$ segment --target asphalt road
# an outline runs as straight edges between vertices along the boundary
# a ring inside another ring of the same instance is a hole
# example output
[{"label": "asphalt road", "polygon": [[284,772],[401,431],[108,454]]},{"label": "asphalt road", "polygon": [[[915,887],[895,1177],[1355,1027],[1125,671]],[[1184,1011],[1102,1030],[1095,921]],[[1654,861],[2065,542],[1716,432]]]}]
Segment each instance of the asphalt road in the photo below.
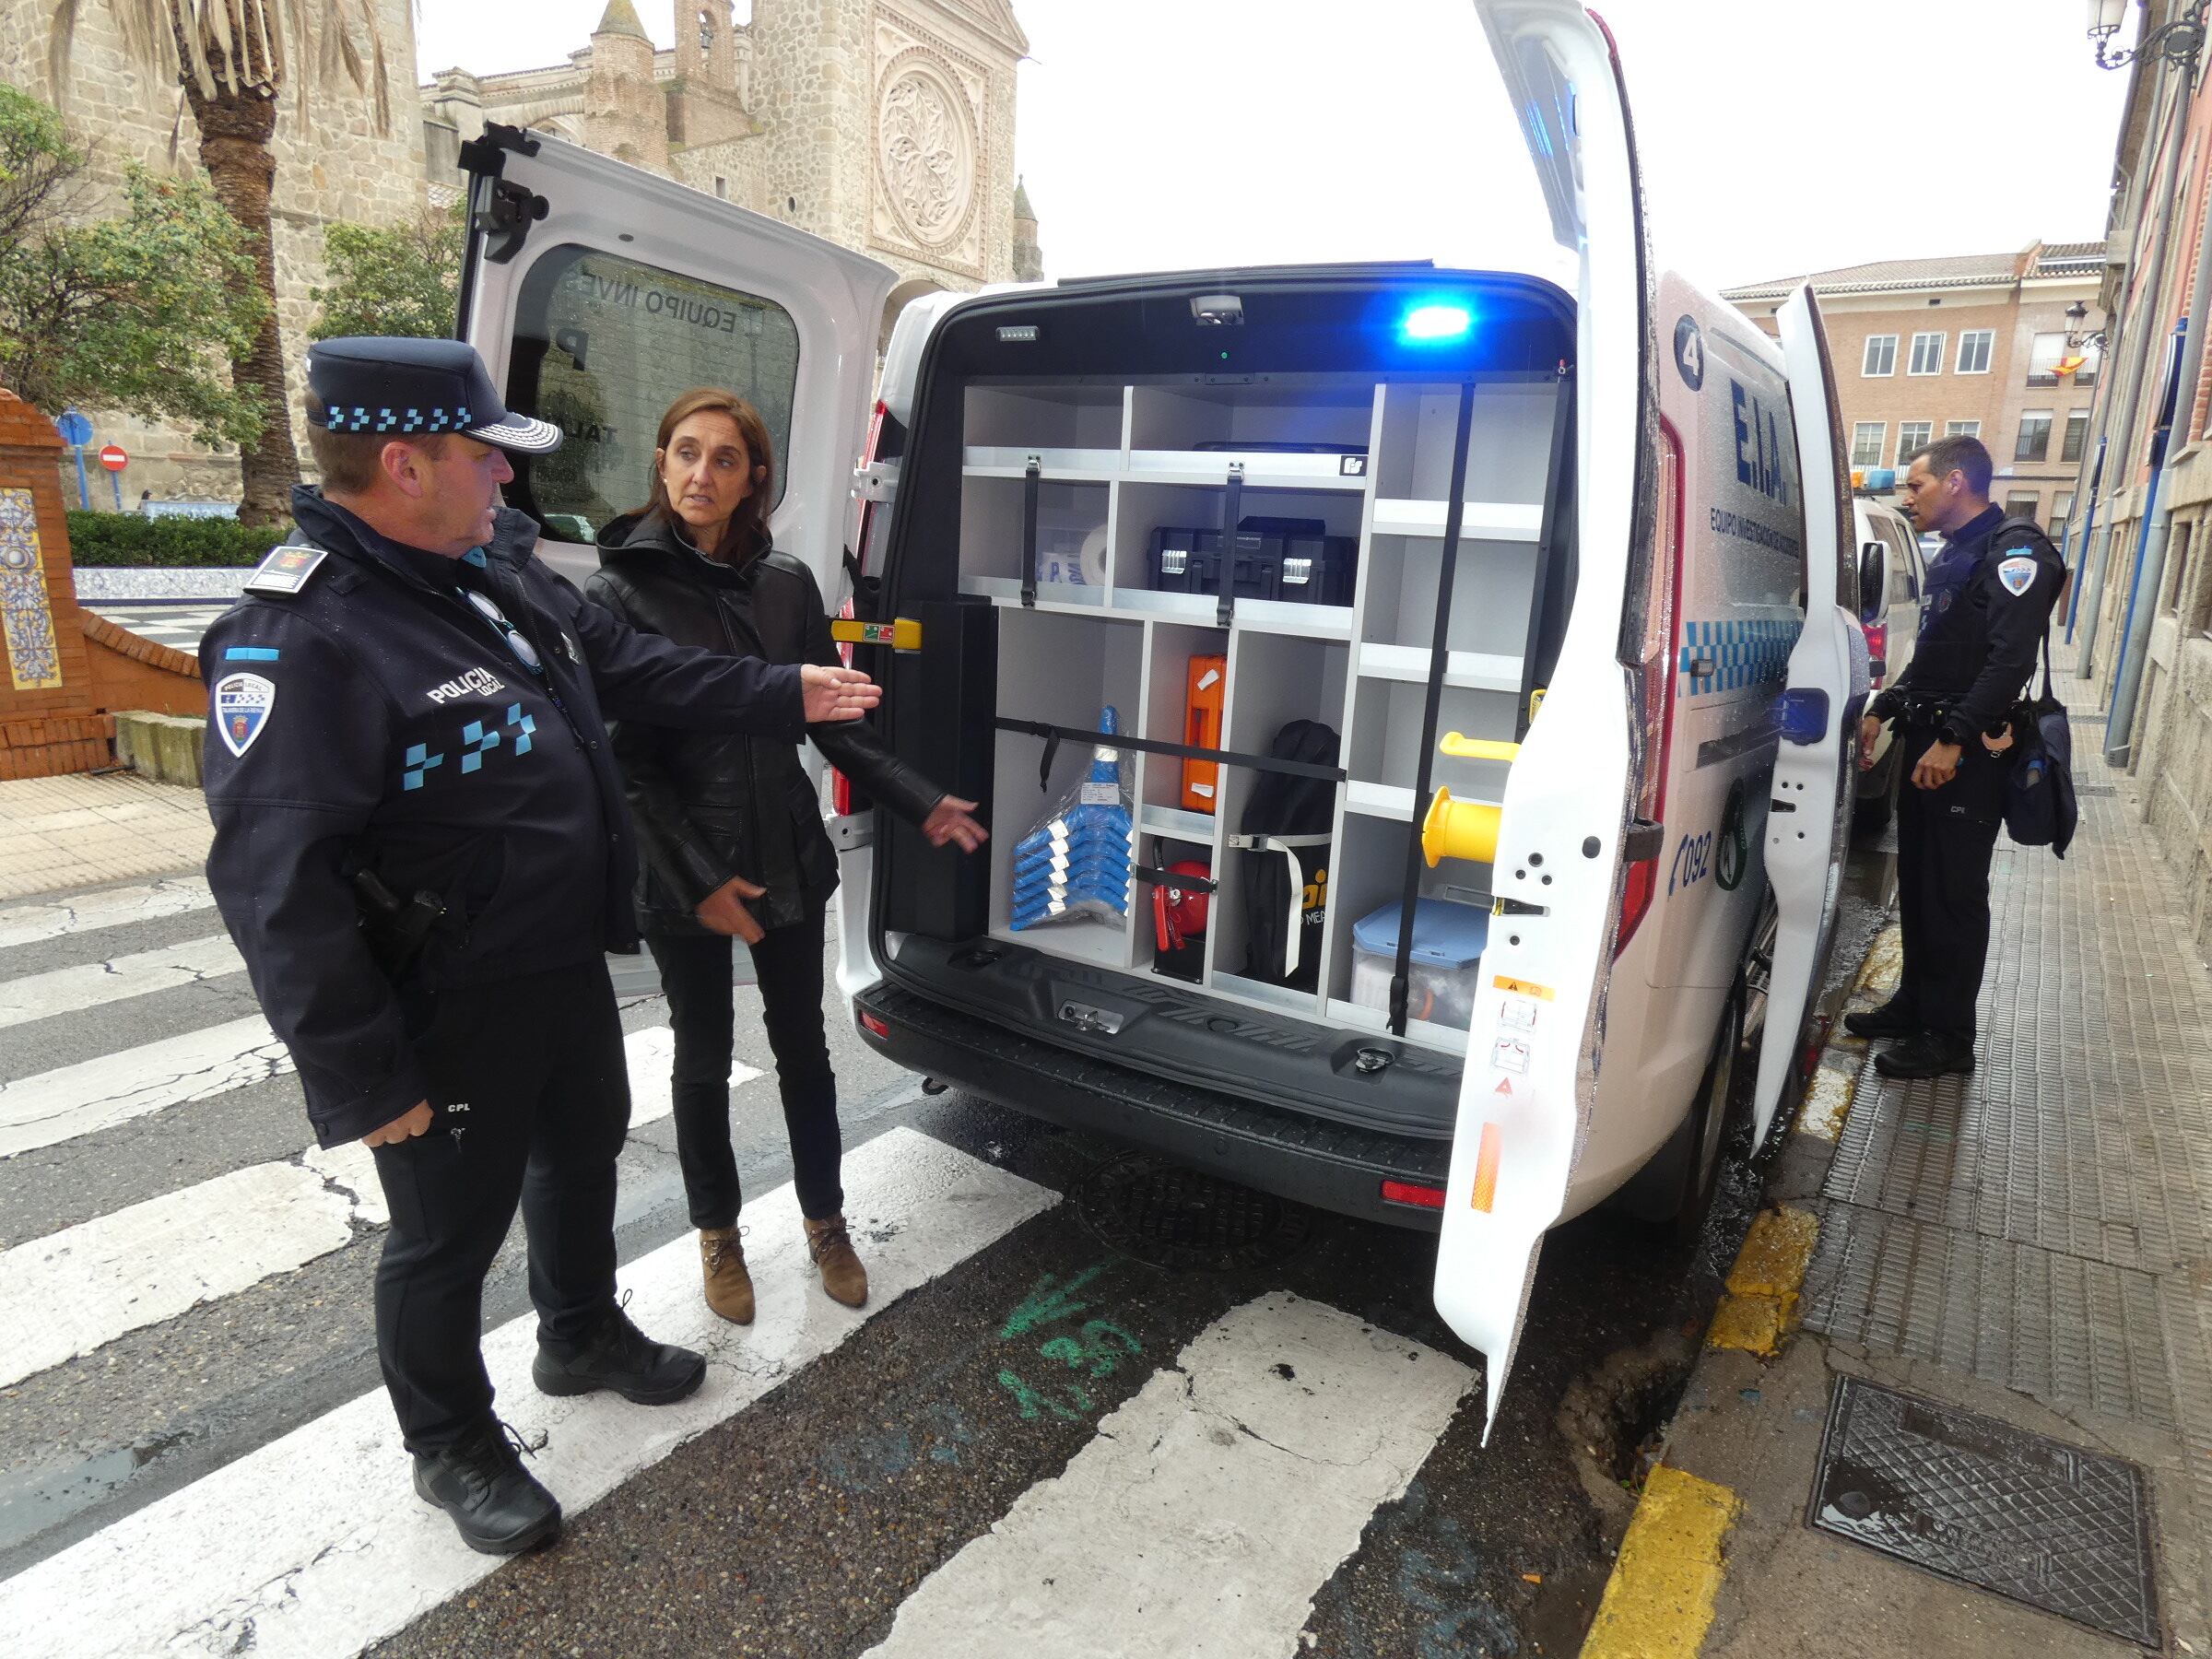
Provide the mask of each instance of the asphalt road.
[{"label": "asphalt road", "polygon": [[[1430,1308],[1425,1237],[1276,1206],[1235,1265],[1165,1265],[1107,1242],[1118,1149],[957,1095],[929,1096],[860,1044],[832,989],[829,1021],[845,1107],[850,1210],[880,1291],[865,1320],[842,1315],[806,1281],[787,1195],[788,1157],[755,994],[739,991],[738,1060],[761,1071],[732,1093],[762,1321],[747,1333],[720,1327],[706,1402],[665,1430],[636,1407],[550,1421],[546,1478],[570,1498],[571,1525],[559,1548],[490,1571],[387,1487],[404,1466],[382,1405],[368,1310],[382,1212],[359,1172],[315,1166],[295,1080],[251,1043],[255,1007],[242,973],[223,971],[210,909],[24,940],[1,914],[0,1022],[0,1621],[63,1652],[297,1652],[840,1654],[1071,1650],[1054,1618],[1082,1624],[1087,1653],[1156,1652],[1159,1619],[1206,1620],[1230,1652],[1432,1655],[1572,1653],[1592,1615],[1629,1511],[1638,1451],[1669,1409],[1757,1189],[1737,1168],[1702,1240],[1673,1249],[1641,1224],[1601,1212],[1560,1229],[1546,1245],[1503,1416],[1484,1446],[1478,1365]],[[671,1123],[648,1109],[666,1011],[636,973],[624,1006],[641,1117],[621,1161],[620,1251],[649,1330],[697,1301]],[[529,1321],[519,1228],[487,1288],[487,1329]],[[1855,866],[1836,955],[1854,965],[1874,923],[1878,856]],[[186,1570],[203,1548],[216,1571],[245,1572],[236,1597]],[[520,1424],[538,1406],[524,1385],[501,1395]],[[81,1353],[10,1366],[6,1349]]]}]

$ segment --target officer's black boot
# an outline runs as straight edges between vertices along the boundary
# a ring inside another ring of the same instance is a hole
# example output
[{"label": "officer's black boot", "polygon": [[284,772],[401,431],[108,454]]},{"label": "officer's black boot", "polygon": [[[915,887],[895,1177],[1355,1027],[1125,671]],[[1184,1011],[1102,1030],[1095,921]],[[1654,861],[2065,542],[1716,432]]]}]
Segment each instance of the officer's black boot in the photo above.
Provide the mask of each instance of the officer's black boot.
[{"label": "officer's black boot", "polygon": [[1919,1034],[1923,1028],[1918,1015],[1903,1003],[1903,998],[1895,997],[1877,1008],[1846,1014],[1843,1022],[1846,1030],[1854,1036],[1873,1040],[1909,1038]]},{"label": "officer's black boot", "polygon": [[533,1365],[533,1381],[543,1394],[570,1396],[608,1388],[632,1403],[653,1406],[673,1404],[696,1391],[705,1376],[705,1358],[691,1350],[654,1342],[638,1330],[620,1308],[612,1308],[571,1355],[557,1354],[541,1343]]},{"label": "officer's black boot", "polygon": [[414,1482],[418,1497],[449,1513],[466,1546],[479,1553],[513,1555],[557,1538],[563,1520],[559,1501],[521,1465],[519,1437],[504,1424],[489,1419],[435,1454],[415,1456]]},{"label": "officer's black boot", "polygon": [[1947,1075],[1971,1075],[1976,1067],[1972,1044],[1927,1032],[1876,1057],[1875,1067],[1884,1077],[1900,1079],[1933,1078]]}]

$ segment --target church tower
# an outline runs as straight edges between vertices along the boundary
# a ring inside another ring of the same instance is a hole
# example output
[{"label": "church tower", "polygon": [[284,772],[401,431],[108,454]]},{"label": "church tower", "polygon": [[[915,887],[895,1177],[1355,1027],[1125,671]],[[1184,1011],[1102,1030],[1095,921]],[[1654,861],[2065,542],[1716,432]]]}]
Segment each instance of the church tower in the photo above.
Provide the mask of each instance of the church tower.
[{"label": "church tower", "polygon": [[1033,282],[1042,279],[1044,268],[1036,216],[1028,197],[1024,182],[1018,176],[1013,205],[1012,266],[1014,280],[1020,282]]},{"label": "church tower", "polygon": [[592,35],[590,69],[585,96],[584,140],[589,148],[665,174],[669,164],[666,107],[654,80],[654,48],[629,0],[610,0],[600,23]]}]

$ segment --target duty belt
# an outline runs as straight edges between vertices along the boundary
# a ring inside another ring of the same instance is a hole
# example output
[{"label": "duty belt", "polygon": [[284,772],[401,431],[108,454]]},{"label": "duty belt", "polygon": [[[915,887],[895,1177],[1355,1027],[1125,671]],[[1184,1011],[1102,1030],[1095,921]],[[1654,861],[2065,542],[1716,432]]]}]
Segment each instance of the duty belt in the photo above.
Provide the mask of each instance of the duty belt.
[{"label": "duty belt", "polygon": [[1901,724],[1910,726],[1938,726],[1954,712],[1955,702],[1926,699],[1911,699],[1906,701],[1900,717]]}]

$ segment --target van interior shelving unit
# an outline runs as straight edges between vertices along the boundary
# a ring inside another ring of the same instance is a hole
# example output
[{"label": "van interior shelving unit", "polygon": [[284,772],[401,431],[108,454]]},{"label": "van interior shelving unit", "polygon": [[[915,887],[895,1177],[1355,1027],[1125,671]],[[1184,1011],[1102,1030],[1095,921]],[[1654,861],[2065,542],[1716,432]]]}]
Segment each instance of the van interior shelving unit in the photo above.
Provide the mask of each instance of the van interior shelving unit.
[{"label": "van interior shelving unit", "polygon": [[[1324,721],[1342,736],[1317,986],[1310,992],[1245,977],[1242,858],[1227,848],[1259,774],[1224,765],[1212,815],[1183,806],[1179,758],[1124,750],[1136,782],[1136,863],[1156,867],[1192,858],[1210,865],[1216,881],[1198,983],[1209,995],[1258,1009],[1382,1033],[1387,1014],[1351,1001],[1354,923],[1402,895],[1408,845],[1428,806],[1416,796],[1460,382],[1363,374],[1243,376],[1233,381],[972,381],[966,386],[959,589],[999,606],[997,708],[1026,720],[1090,730],[1110,703],[1128,735],[1184,743],[1186,666],[1194,655],[1227,657],[1221,749],[1265,754],[1288,720]],[[1513,740],[1524,727],[1534,682],[1528,658],[1564,382],[1524,372],[1477,377],[1438,732]],[[1349,606],[1238,598],[1224,628],[1216,594],[1159,591],[1150,579],[1156,529],[1221,527],[1234,495],[1237,515],[1324,521],[1331,535],[1357,538],[1357,575]],[[1013,846],[1091,762],[1088,746],[1063,744],[1041,794],[1039,740],[1005,729],[996,735],[991,935],[1096,968],[1157,973],[1149,888],[1136,886],[1127,919],[1062,921],[1017,932],[1008,927]],[[1506,764],[1436,757],[1432,780],[1461,800],[1498,801]],[[1421,895],[1489,906],[1488,866],[1451,860],[1420,874]],[[1465,1031],[1410,1019],[1407,1041],[1464,1054]],[[1042,571],[1025,583],[1030,469]]]}]

